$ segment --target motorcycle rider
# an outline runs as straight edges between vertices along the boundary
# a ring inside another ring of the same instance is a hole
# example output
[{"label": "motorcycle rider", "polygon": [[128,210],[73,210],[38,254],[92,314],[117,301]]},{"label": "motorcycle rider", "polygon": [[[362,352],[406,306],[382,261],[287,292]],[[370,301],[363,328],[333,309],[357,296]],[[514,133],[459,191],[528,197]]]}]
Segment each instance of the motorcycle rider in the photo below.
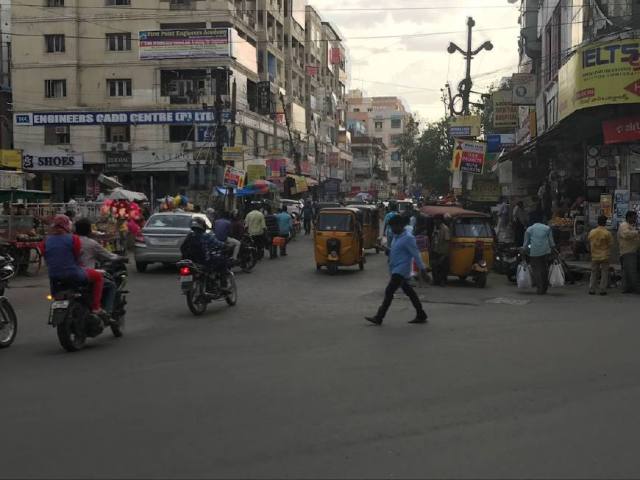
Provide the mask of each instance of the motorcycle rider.
[{"label": "motorcycle rider", "polygon": [[216,238],[216,236],[210,233],[206,233],[206,225],[204,221],[201,217],[194,217],[190,224],[191,231],[187,236],[181,246],[181,253],[184,259],[188,259],[198,264],[206,266],[209,259],[209,251],[216,249],[223,249],[226,244]]},{"label": "motorcycle rider", "polygon": [[[92,233],[91,222],[88,218],[81,218],[75,222],[75,233],[80,237],[81,245],[81,249],[79,261],[82,267],[95,268],[97,260],[107,261],[126,260],[126,258],[109,252],[96,241],[88,236]],[[103,308],[108,314],[112,313],[115,299],[117,286],[111,279],[104,277],[104,284],[102,298]]]},{"label": "motorcycle rider", "polygon": [[52,294],[55,281],[72,281],[80,284],[88,281],[92,288],[92,295],[91,312],[102,319],[107,315],[101,307],[101,303],[104,279],[102,274],[94,269],[81,267],[80,260],[82,243],[79,237],[71,233],[72,227],[71,221],[68,216],[60,214],[54,217],[52,225],[51,232],[40,245],[40,251],[47,264]]}]

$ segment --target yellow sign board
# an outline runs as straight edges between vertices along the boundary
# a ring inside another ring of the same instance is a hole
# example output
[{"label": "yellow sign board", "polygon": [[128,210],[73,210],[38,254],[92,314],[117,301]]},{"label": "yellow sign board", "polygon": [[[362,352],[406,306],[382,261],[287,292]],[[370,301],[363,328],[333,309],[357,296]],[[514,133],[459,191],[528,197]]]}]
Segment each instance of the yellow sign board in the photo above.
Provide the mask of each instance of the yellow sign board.
[{"label": "yellow sign board", "polygon": [[223,162],[244,162],[244,147],[240,146],[235,147],[225,146],[223,149]]},{"label": "yellow sign board", "polygon": [[493,126],[496,128],[516,128],[518,125],[518,110],[517,106],[513,104],[513,98],[511,90],[500,90],[492,93],[493,109]]},{"label": "yellow sign board", "polygon": [[604,105],[640,103],[640,39],[626,39],[588,45],[579,49],[560,70],[558,75],[559,97],[559,120],[563,119],[580,109]]},{"label": "yellow sign board", "polygon": [[480,135],[481,129],[481,120],[480,116],[474,115],[466,115],[464,116],[454,116],[449,119],[449,135],[452,137],[476,137]]},{"label": "yellow sign board", "polygon": [[0,166],[8,168],[14,168],[20,170],[22,166],[22,154],[20,150],[12,150],[0,149]]},{"label": "yellow sign board", "polygon": [[246,167],[247,171],[247,178],[248,184],[256,180],[265,179],[266,177],[266,165],[249,165]]}]

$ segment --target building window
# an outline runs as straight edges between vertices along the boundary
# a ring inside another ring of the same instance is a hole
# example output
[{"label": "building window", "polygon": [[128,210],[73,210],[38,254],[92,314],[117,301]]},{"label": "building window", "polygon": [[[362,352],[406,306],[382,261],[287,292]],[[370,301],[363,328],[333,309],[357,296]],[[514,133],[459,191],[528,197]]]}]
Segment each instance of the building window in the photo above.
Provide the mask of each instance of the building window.
[{"label": "building window", "polygon": [[397,129],[402,128],[402,120],[399,118],[392,118],[391,121],[391,128],[393,129]]},{"label": "building window", "polygon": [[195,128],[191,125],[169,125],[169,141],[172,143],[177,143],[194,141],[195,137]]},{"label": "building window", "polygon": [[241,136],[242,140],[242,145],[247,146],[248,144],[247,133],[247,129],[246,127],[242,127],[242,132]]},{"label": "building window", "polygon": [[398,151],[393,151],[395,152],[391,152],[391,160],[396,162],[400,161],[401,157],[400,156],[400,152]]},{"label": "building window", "polygon": [[64,0],[46,0],[46,6],[49,7],[64,7]]},{"label": "building window", "polygon": [[383,121],[376,121],[375,120],[374,125],[375,130],[382,130],[383,128]]},{"label": "building window", "polygon": [[130,125],[107,125],[105,128],[105,141],[109,143],[125,143],[130,141]]},{"label": "building window", "polygon": [[66,84],[66,80],[45,80],[45,98],[59,98],[66,97],[67,93]]},{"label": "building window", "polygon": [[106,36],[107,46],[107,50],[112,51],[127,51],[131,50],[131,33],[107,33]]},{"label": "building window", "polygon": [[353,112],[356,113],[360,112],[360,109],[359,108],[355,108],[354,107]]},{"label": "building window", "polygon": [[109,6],[130,6],[130,0],[106,0],[106,5]]},{"label": "building window", "polygon": [[107,81],[108,95],[111,97],[123,97],[132,95],[132,83],[131,79],[109,79]]},{"label": "building window", "polygon": [[51,126],[47,125],[45,128],[45,145],[63,145],[70,144],[70,126]]},{"label": "building window", "polygon": [[65,36],[62,34],[50,34],[48,35],[44,35],[45,41],[45,48],[47,53],[60,53],[65,52]]},{"label": "building window", "polygon": [[392,135],[391,134],[390,139],[391,146],[398,146],[399,143],[402,137],[402,135]]},{"label": "building window", "polygon": [[546,81],[549,82],[554,79],[561,65],[562,47],[561,30],[562,32],[561,13],[560,4],[555,9],[545,29],[545,41],[546,45],[545,50],[544,68],[546,71]]}]

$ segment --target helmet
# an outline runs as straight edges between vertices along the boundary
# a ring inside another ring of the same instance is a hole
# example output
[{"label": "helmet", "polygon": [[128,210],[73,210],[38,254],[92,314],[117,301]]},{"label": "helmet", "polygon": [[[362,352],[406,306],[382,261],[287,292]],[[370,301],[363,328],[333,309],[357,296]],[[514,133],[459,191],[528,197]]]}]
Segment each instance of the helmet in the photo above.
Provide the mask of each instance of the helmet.
[{"label": "helmet", "polygon": [[67,215],[59,214],[54,217],[52,225],[53,228],[60,229],[70,234],[72,227],[72,223],[70,219]]},{"label": "helmet", "polygon": [[193,231],[194,230],[206,231],[206,225],[204,219],[200,217],[193,217],[191,221],[190,227]]}]

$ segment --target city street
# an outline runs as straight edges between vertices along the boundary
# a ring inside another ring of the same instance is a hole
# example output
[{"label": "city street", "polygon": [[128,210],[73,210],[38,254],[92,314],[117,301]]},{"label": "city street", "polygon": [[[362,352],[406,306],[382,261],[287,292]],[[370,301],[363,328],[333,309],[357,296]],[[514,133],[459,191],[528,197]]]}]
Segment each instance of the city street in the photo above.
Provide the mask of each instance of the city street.
[{"label": "city street", "polygon": [[17,278],[7,294],[19,315],[19,334],[14,346],[1,352],[1,478],[36,477],[314,477],[634,477],[640,469],[636,438],[640,427],[640,374],[638,298],[614,291],[608,297],[588,296],[584,284],[553,290],[545,297],[517,290],[504,276],[491,275],[486,290],[456,283],[444,288],[430,286],[418,289],[430,317],[428,325],[408,325],[414,313],[407,298],[399,294],[382,327],[370,326],[362,316],[376,312],[386,281],[385,255],[368,254],[365,270],[349,269],[334,277],[316,271],[311,240],[301,237],[290,245],[289,257],[262,261],[251,274],[238,273],[239,301],[235,308],[216,302],[203,317],[192,317],[179,290],[176,271],[153,266],[146,274],[131,273],[127,332],[122,340],[103,335],[73,355],[61,350],[54,331],[47,326],[46,276]]}]

